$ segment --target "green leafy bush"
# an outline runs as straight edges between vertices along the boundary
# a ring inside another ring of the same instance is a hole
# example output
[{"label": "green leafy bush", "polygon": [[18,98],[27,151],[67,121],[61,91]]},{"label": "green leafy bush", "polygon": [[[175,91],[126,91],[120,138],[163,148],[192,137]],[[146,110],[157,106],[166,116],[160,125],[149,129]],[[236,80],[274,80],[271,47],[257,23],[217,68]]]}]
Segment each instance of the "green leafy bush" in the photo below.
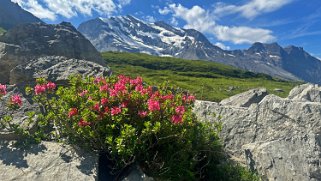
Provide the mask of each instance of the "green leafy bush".
[{"label": "green leafy bush", "polygon": [[[13,119],[9,115],[2,119],[1,123],[5,122],[13,130],[29,137],[33,137],[35,141],[49,140],[63,141],[73,145],[77,145],[106,156],[110,160],[113,174],[118,175],[125,169],[135,163],[140,165],[144,172],[151,176],[173,180],[221,180],[225,180],[230,175],[238,179],[239,172],[229,172],[225,174],[223,170],[230,167],[219,167],[224,155],[219,142],[218,133],[221,128],[220,124],[211,124],[197,121],[196,116],[192,113],[192,109],[195,97],[165,84],[154,87],[144,85],[142,78],[138,77],[134,79],[121,75],[117,77],[103,77],[82,79],[79,75],[72,77],[68,86],[61,86],[57,89],[55,84],[39,78],[35,87],[26,87],[26,93],[32,95],[34,102],[40,106],[39,112],[29,113],[29,120],[28,125],[33,125],[33,132],[9,122]],[[12,110],[19,109],[22,103],[19,95],[13,95],[9,101],[9,105]],[[5,85],[0,85],[0,96],[5,95],[6,89]]]}]

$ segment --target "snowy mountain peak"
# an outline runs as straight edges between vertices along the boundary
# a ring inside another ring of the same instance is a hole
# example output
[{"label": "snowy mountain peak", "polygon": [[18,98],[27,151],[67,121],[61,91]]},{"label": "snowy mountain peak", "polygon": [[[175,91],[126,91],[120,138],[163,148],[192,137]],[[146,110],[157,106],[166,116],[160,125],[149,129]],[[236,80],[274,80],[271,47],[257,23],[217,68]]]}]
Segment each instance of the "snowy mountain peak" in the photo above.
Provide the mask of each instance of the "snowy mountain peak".
[{"label": "snowy mountain peak", "polygon": [[218,52],[222,53],[224,51],[217,47],[216,47],[209,42],[206,37],[196,30],[176,28],[164,22],[147,23],[132,16],[128,15],[126,16],[119,16],[108,18],[99,18],[95,20],[90,20],[81,24],[78,29],[81,32],[90,40],[99,51],[120,51],[139,52],[162,56],[172,56],[191,59],[205,59],[209,57],[209,55],[214,53],[209,51],[214,48]]}]

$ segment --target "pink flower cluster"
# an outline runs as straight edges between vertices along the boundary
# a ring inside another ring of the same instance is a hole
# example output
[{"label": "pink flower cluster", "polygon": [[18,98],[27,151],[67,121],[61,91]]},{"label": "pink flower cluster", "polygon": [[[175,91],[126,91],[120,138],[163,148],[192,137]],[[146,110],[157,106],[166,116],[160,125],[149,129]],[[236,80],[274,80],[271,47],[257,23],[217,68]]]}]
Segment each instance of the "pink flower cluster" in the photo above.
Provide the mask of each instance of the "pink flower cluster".
[{"label": "pink flower cluster", "polygon": [[[20,95],[16,94],[12,95],[10,98],[10,102],[9,100],[10,105],[21,107],[22,105],[22,99]],[[7,90],[5,89],[7,89],[6,85],[4,85],[0,84],[0,97],[1,97],[7,94]]]},{"label": "pink flower cluster", "polygon": [[120,114],[121,112],[122,111],[120,107],[113,107],[111,110],[111,115],[114,115],[112,116]]},{"label": "pink flower cluster", "polygon": [[130,84],[133,86],[142,85],[143,81],[142,77],[138,77],[135,79],[130,80]]},{"label": "pink flower cluster", "polygon": [[175,108],[175,112],[176,114],[172,116],[172,122],[175,124],[179,124],[183,122],[183,116],[185,112],[185,107],[183,106],[178,106]]},{"label": "pink flower cluster", "polygon": [[194,102],[195,100],[195,96],[191,95],[187,95],[189,96],[186,95],[184,96],[183,97],[183,101],[187,102],[185,101],[190,102]]},{"label": "pink flower cluster", "polygon": [[148,108],[151,112],[155,111],[159,111],[160,109],[160,105],[159,101],[151,99],[149,99],[148,102]]},{"label": "pink flower cluster", "polygon": [[52,91],[56,89],[56,84],[52,82],[48,82],[47,84],[37,84],[34,88],[35,94],[38,95],[45,93],[47,90]]},{"label": "pink flower cluster", "polygon": [[90,124],[92,123],[88,122],[81,118],[78,123],[79,128],[80,127],[84,127],[92,125]]},{"label": "pink flower cluster", "polygon": [[70,118],[78,114],[78,109],[76,108],[71,108],[68,114],[69,119]]},{"label": "pink flower cluster", "polygon": [[[105,118],[114,120],[115,116],[122,116],[126,119],[134,118],[131,114],[136,114],[139,118],[146,119],[150,116],[153,116],[153,120],[158,118],[168,120],[174,124],[180,124],[184,122],[184,116],[186,112],[187,106],[195,100],[195,97],[191,95],[184,95],[180,98],[171,92],[165,94],[161,91],[153,90],[152,86],[147,87],[143,85],[143,79],[139,77],[132,79],[123,75],[119,75],[116,79],[108,79],[101,77],[96,78],[94,81],[94,85],[96,89],[89,89],[93,91],[99,89],[92,94],[89,90],[82,90],[77,94],[81,97],[88,96],[88,101],[94,102],[89,110],[93,112],[97,117],[97,121],[105,119]],[[92,120],[86,121],[82,118],[77,122],[79,127],[92,126],[96,122]],[[70,118],[81,114],[77,108],[72,108],[69,110],[68,117]],[[37,94],[45,92],[48,86],[37,85]],[[126,117],[130,115],[130,118]]]},{"label": "pink flower cluster", "polygon": [[80,97],[84,97],[87,93],[88,95],[88,90],[83,90],[82,92],[78,94]]},{"label": "pink flower cluster", "polygon": [[6,89],[6,85],[4,85],[0,84],[0,97],[6,95],[7,93]]},{"label": "pink flower cluster", "polygon": [[21,95],[16,94],[14,95],[12,95],[10,99],[10,104],[12,105],[21,107],[22,105],[22,100],[20,96]]},{"label": "pink flower cluster", "polygon": [[140,111],[142,110],[138,111],[138,115],[142,118],[146,117],[148,114],[148,112],[146,111]]}]

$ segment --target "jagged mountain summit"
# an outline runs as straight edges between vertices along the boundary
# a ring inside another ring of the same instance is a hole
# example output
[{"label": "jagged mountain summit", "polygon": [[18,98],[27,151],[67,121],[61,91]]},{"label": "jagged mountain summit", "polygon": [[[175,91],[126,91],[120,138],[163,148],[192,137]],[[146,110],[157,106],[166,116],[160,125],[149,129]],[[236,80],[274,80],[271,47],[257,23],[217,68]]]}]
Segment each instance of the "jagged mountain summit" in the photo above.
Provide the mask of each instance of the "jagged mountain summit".
[{"label": "jagged mountain summit", "polygon": [[135,52],[146,53],[159,56],[169,56],[187,59],[198,59],[218,62],[255,72],[268,74],[272,76],[288,80],[302,80],[315,83],[321,83],[321,62],[316,58],[310,55],[301,48],[292,46],[284,48],[276,43],[267,44],[259,43],[254,43],[249,49],[243,50],[236,50],[230,51],[224,50],[214,45],[201,33],[193,29],[187,29],[177,28],[163,22],[148,23],[129,15],[106,18],[96,18],[80,24],[78,30],[85,35],[99,51],[108,51]]},{"label": "jagged mountain summit", "polygon": [[0,27],[1,27],[7,30],[17,25],[27,23],[31,23],[42,22],[41,20],[32,14],[22,9],[18,4],[14,3],[9,0],[0,0]]},{"label": "jagged mountain summit", "polygon": [[175,28],[169,25],[164,22],[146,23],[132,16],[126,16],[112,17],[109,19],[97,18],[81,24],[78,29],[81,32],[88,38],[99,51],[115,51],[138,52],[142,52],[155,55],[164,56],[172,56],[190,59],[207,59],[210,57],[216,57],[214,55],[224,53],[221,49],[211,44],[204,35],[197,31],[190,29],[188,30]]}]

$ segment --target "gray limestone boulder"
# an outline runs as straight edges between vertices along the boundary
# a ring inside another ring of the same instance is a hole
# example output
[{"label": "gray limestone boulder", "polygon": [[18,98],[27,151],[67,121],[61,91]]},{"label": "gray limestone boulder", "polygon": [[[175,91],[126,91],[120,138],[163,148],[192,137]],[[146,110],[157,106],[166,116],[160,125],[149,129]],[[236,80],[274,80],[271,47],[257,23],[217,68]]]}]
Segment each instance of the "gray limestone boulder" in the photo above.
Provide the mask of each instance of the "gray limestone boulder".
[{"label": "gray limestone boulder", "polygon": [[321,102],[321,87],[317,85],[309,84],[304,84],[294,88],[294,89],[290,91],[288,98],[296,101],[311,102]]},{"label": "gray limestone boulder", "polygon": [[61,181],[72,181],[76,180],[81,181],[93,181],[97,180],[97,162],[98,158],[96,155],[88,153],[60,143],[48,142],[43,142],[38,145],[32,145],[28,148],[23,148],[12,145],[14,143],[0,140],[0,169],[1,171],[0,176],[2,181],[9,181],[13,180],[22,181]]},{"label": "gray limestone boulder", "polygon": [[251,104],[249,107],[240,107],[221,105],[217,103],[202,101],[196,101],[194,111],[201,120],[213,121],[217,121],[220,115],[223,126],[221,134],[222,143],[226,150],[234,160],[242,164],[247,165],[250,169],[258,171],[262,176],[264,180],[291,180],[314,181],[321,180],[321,103],[318,97],[320,87],[309,84],[294,88],[291,92],[288,98],[283,98],[273,95],[266,95],[260,102]]},{"label": "gray limestone boulder", "polygon": [[259,103],[268,93],[266,89],[265,88],[261,88],[259,89],[253,89],[240,94],[238,94],[229,98],[225,99],[220,102],[221,105],[226,106],[246,107],[248,107],[254,103]]}]

